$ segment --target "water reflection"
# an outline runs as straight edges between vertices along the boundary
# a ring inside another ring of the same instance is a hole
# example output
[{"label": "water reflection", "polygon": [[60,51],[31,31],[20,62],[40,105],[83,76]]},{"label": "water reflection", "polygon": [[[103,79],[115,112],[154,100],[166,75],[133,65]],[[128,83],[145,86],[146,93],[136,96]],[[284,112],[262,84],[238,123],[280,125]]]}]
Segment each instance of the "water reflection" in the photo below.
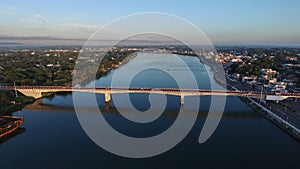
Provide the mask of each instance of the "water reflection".
[{"label": "water reflection", "polygon": [[26,130],[25,128],[21,127],[17,128],[16,130],[9,134],[5,136],[0,138],[0,145],[14,138],[14,137],[18,137],[16,136],[23,134]]},{"label": "water reflection", "polygon": [[[58,105],[54,103],[50,104],[48,100],[47,103],[43,103],[43,99],[38,99],[37,101],[32,104],[26,106],[24,109],[40,110],[41,113],[44,110],[62,110],[66,111],[73,112],[74,110],[73,106],[62,103],[62,105]],[[261,116],[257,113],[255,113],[250,109],[247,110],[242,112],[238,110],[232,111],[234,110],[228,111],[228,110],[224,112],[223,117],[224,118],[261,118]],[[103,104],[99,107],[95,108],[89,108],[90,113],[91,112],[95,112],[95,113],[99,110],[103,113],[114,113],[119,114],[118,109],[117,109],[111,104],[114,104],[110,102],[108,103]],[[169,109],[163,113],[165,114],[163,115],[177,115],[178,111],[178,109]],[[200,111],[198,115],[198,117],[206,117],[208,113],[207,111]],[[135,112],[130,109],[123,108],[119,108],[119,110],[121,109],[122,111],[130,113]],[[58,93],[53,96],[56,98],[58,98],[62,96]],[[43,98],[46,99],[48,98]]]}]

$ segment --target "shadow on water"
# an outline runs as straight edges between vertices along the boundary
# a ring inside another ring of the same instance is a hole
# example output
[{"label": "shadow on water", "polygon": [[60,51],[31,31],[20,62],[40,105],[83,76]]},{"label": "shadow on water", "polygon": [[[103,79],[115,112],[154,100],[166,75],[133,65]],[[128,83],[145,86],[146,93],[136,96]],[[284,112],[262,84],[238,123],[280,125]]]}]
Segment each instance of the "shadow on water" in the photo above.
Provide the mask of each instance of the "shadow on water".
[{"label": "shadow on water", "polygon": [[[72,106],[63,106],[48,104],[42,103],[42,99],[38,99],[35,103],[26,106],[24,109],[46,110],[62,110],[65,112],[74,112],[74,107]],[[114,113],[119,114],[119,111],[117,110],[122,110],[120,111],[129,113],[133,111],[130,109],[123,108],[119,108],[117,109],[116,107],[112,106],[108,103],[106,103],[106,104],[97,108],[98,107],[94,107],[88,108],[90,112],[91,111],[98,112],[100,109],[100,112],[105,113]],[[225,111],[223,115],[224,118],[261,118],[260,114],[252,112],[252,111],[244,113],[231,111],[227,112]],[[167,109],[169,110],[165,111],[164,115],[172,115],[177,116],[178,112],[178,109]],[[198,117],[206,117],[208,114],[208,112],[200,111],[198,113]]]},{"label": "shadow on water", "polygon": [[13,132],[1,138],[0,139],[0,145],[10,140],[19,135],[23,134],[26,130],[25,128],[20,127]]}]

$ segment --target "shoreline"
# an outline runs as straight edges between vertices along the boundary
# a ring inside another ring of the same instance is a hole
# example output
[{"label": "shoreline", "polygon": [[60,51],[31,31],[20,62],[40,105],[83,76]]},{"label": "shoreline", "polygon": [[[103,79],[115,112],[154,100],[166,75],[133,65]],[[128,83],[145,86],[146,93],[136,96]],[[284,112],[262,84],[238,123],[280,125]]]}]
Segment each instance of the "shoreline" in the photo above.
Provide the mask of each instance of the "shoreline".
[{"label": "shoreline", "polygon": [[[32,99],[28,100],[19,102],[22,104],[9,104],[1,107],[0,110],[0,115],[7,115],[11,116],[11,114],[17,111],[21,110],[26,106],[35,102],[37,100],[35,99]],[[118,68],[123,65],[128,63],[132,58],[136,57],[136,54],[132,53],[130,54],[122,60],[121,64],[116,67],[111,67],[103,74],[101,76],[97,74],[96,77],[99,76],[96,80],[98,80],[102,77],[104,77],[113,70]],[[44,93],[43,96],[49,96],[53,95],[53,93]],[[90,84],[90,80],[87,78],[85,82],[88,84],[89,82]],[[31,97],[24,96],[24,97],[29,98]],[[72,82],[69,83],[72,84]]]},{"label": "shoreline", "polygon": [[15,112],[23,109],[26,105],[31,104],[35,102],[35,99],[30,97],[25,96],[29,99],[28,100],[20,102],[20,104],[10,104],[3,106],[1,106],[0,111],[0,116],[7,115],[11,116],[11,114]]},{"label": "shoreline", "polygon": [[[294,126],[283,119],[279,117],[274,113],[262,105],[259,105],[257,102],[250,98],[246,97],[247,98],[238,97],[241,101],[248,105],[252,110],[258,113],[271,122],[280,129],[291,136],[293,138],[299,142],[300,142],[300,133],[299,129]],[[225,82],[224,82],[215,75],[216,70],[214,70],[213,66],[208,62],[203,61],[199,58],[202,64],[204,64],[210,68],[213,73],[213,78],[217,84],[227,89],[231,89],[238,90],[238,89]]]},{"label": "shoreline", "polygon": [[[258,103],[254,100],[250,98],[246,97],[246,98],[239,97],[239,99],[245,103],[252,109],[256,112],[257,112],[261,115],[266,119],[270,121],[282,130],[291,136],[296,140],[299,142],[300,142],[300,134],[299,129],[298,129],[294,126],[278,116],[270,110]],[[229,88],[236,90],[237,90],[235,87],[228,85],[228,89]]]}]

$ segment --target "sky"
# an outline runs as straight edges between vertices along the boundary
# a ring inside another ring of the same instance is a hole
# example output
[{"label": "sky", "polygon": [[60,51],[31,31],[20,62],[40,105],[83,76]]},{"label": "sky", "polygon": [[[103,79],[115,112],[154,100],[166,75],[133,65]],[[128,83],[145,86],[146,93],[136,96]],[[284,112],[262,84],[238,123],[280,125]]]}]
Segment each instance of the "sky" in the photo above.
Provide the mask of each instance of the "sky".
[{"label": "sky", "polygon": [[[29,41],[34,42],[49,43],[58,39],[65,39],[65,43],[71,44],[78,40],[85,40],[91,36],[98,28],[118,18],[137,13],[146,12],[161,12],[177,16],[185,19],[195,25],[215,44],[257,44],[280,45],[300,45],[300,24],[299,20],[300,16],[300,0],[253,0],[249,1],[235,0],[187,0],[183,1],[169,0],[153,0],[149,1],[127,0],[122,0],[118,1],[114,0],[105,1],[95,0],[50,0],[46,1],[34,0],[1,0],[0,11],[0,42],[23,42]],[[117,31],[124,31],[112,29],[106,33],[113,35]],[[145,23],[139,23],[141,26]],[[107,36],[112,38],[114,36]]]}]

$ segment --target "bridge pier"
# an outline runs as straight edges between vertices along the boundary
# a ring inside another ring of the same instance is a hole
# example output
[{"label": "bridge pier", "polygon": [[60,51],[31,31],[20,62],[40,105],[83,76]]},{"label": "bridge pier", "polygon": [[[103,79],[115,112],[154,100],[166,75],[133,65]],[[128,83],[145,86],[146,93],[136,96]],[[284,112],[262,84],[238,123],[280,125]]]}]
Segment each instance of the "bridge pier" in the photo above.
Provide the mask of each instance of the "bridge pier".
[{"label": "bridge pier", "polygon": [[105,101],[106,103],[110,102],[111,99],[110,92],[105,92]]},{"label": "bridge pier", "polygon": [[110,106],[110,102],[105,102],[105,110],[108,111],[109,111],[111,107]]},{"label": "bridge pier", "polygon": [[180,98],[180,104],[183,105],[184,103],[184,95],[181,95]]}]

